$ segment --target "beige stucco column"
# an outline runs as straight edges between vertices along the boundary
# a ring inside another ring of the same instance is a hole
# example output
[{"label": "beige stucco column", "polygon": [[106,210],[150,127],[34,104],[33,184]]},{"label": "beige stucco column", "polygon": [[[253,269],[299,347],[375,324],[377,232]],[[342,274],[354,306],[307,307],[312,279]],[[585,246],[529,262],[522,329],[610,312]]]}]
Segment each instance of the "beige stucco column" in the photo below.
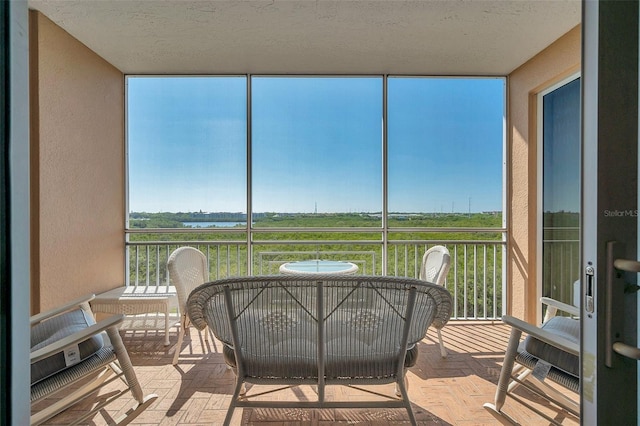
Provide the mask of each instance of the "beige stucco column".
[{"label": "beige stucco column", "polygon": [[538,182],[537,115],[537,94],[557,82],[580,70],[581,46],[581,33],[579,25],[540,53],[512,72],[508,77],[508,95],[507,162],[508,166],[507,179],[507,204],[510,217],[509,226],[507,288],[507,308],[509,313],[533,323],[536,319],[537,277],[537,224],[538,206],[537,200]]},{"label": "beige stucco column", "polygon": [[122,73],[40,13],[30,11],[30,112],[31,156],[30,165],[31,235],[32,313],[58,306],[81,295],[108,290],[124,283],[124,216],[125,212],[124,181],[124,77]]}]

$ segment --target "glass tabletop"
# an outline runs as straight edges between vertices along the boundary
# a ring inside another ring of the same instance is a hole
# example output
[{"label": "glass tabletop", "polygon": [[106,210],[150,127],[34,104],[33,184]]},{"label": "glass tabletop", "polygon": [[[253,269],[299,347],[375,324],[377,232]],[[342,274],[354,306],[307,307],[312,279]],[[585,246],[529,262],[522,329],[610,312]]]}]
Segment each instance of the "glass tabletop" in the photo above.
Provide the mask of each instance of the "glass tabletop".
[{"label": "glass tabletop", "polygon": [[327,260],[317,260],[310,260],[291,262],[281,265],[279,269],[281,273],[288,274],[354,274],[359,270],[358,266],[350,262]]}]

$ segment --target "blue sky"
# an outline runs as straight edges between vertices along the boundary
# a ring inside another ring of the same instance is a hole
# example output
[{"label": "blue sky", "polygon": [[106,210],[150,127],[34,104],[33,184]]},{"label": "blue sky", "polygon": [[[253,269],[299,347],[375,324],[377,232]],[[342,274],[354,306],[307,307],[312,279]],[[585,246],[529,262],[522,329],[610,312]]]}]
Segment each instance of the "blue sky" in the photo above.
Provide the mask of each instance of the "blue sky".
[{"label": "blue sky", "polygon": [[[317,212],[378,212],[382,210],[383,152],[383,79],[374,77],[252,77],[251,119],[253,206],[255,212],[312,212],[317,208]],[[128,161],[130,211],[246,211],[247,86],[245,77],[129,77],[128,82]],[[461,212],[474,211],[501,210],[504,112],[504,80],[497,78],[480,79],[406,78],[388,78],[388,178],[389,210],[393,212]]]}]

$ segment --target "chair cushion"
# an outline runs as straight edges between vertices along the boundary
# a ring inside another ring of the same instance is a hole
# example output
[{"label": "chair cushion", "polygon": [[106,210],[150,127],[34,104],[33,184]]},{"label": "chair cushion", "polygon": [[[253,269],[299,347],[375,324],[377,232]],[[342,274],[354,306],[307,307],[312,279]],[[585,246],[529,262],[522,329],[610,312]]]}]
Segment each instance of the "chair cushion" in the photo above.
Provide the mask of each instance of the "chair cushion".
[{"label": "chair cushion", "polygon": [[[561,350],[553,346],[543,342],[529,335],[524,342],[524,350],[537,358],[545,361],[562,370],[575,376],[579,376],[580,368],[579,357]],[[558,316],[552,318],[540,327],[546,331],[552,333],[577,344],[580,342],[580,321],[572,318]]]},{"label": "chair cushion", "polygon": [[[31,328],[31,350],[32,352],[73,334],[95,324],[95,321],[90,314],[81,309],[77,309],[54,317],[37,324]],[[102,348],[104,344],[102,333],[92,336],[78,344],[79,354],[75,361],[67,365],[69,361],[65,359],[64,351],[59,352],[37,362],[31,364],[31,385],[64,370],[94,354]]]}]

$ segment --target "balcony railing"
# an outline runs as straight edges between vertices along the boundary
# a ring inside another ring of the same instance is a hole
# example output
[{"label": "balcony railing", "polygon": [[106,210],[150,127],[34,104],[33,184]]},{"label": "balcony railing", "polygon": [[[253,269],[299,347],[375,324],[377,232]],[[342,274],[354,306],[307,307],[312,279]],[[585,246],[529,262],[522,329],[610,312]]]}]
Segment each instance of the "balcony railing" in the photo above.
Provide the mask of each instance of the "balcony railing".
[{"label": "balcony railing", "polygon": [[[291,261],[313,259],[341,260],[355,263],[359,268],[358,274],[418,277],[424,252],[433,245],[440,244],[446,246],[451,254],[451,267],[446,280],[446,286],[451,292],[454,302],[453,319],[499,319],[505,312],[505,239],[503,230],[489,230],[495,234],[502,236],[500,240],[483,240],[471,238],[464,240],[414,240],[404,239],[411,234],[406,229],[393,234],[400,239],[387,239],[386,244],[379,240],[365,240],[372,234],[372,229],[360,230],[350,235],[353,239],[321,240],[317,239],[307,240],[286,239],[287,232],[279,234],[273,230],[260,234],[264,238],[247,242],[246,233],[226,231],[216,234],[219,238],[228,237],[217,241],[183,239],[175,241],[176,236],[195,235],[196,231],[173,230],[169,241],[157,241],[131,241],[127,242],[127,285],[149,286],[170,284],[166,266],[167,260],[172,251],[181,246],[191,246],[199,249],[208,257],[211,280],[233,276],[277,274],[281,264]],[[137,234],[151,235],[148,229],[144,232],[131,232],[130,238]],[[163,230],[160,234],[165,236],[170,232]],[[467,230],[468,235],[475,235]],[[353,235],[360,235],[359,240]],[[479,231],[475,237],[480,238]],[[487,230],[482,231],[486,236]]]},{"label": "balcony railing", "polygon": [[576,303],[573,284],[580,276],[580,227],[564,227],[544,227],[543,234],[542,257],[542,295],[570,304]]}]

